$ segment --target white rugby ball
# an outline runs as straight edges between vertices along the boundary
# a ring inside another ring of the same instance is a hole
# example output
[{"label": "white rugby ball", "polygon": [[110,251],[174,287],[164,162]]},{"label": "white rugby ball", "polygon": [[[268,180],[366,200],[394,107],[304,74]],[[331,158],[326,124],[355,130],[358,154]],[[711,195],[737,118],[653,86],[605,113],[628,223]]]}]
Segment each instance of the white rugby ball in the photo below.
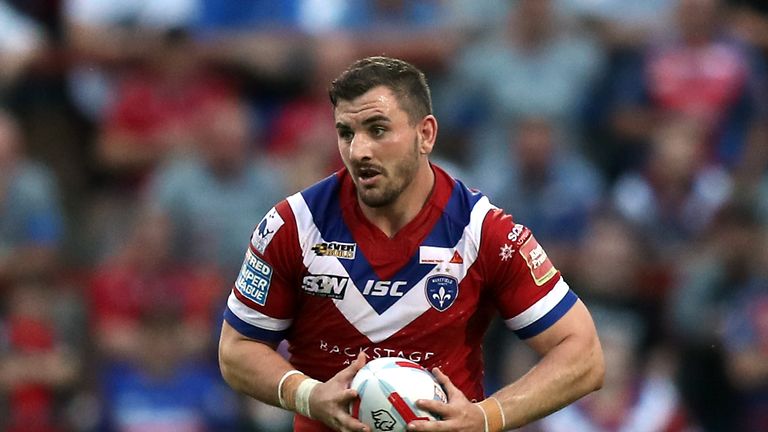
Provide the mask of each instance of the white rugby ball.
[{"label": "white rugby ball", "polygon": [[414,419],[436,420],[437,418],[430,413],[416,407],[415,402],[419,399],[429,399],[447,402],[446,392],[430,372],[413,361],[396,357],[387,357],[371,360],[358,372],[350,385],[358,392],[359,398],[350,407],[351,414],[376,432],[405,432],[407,424]]}]

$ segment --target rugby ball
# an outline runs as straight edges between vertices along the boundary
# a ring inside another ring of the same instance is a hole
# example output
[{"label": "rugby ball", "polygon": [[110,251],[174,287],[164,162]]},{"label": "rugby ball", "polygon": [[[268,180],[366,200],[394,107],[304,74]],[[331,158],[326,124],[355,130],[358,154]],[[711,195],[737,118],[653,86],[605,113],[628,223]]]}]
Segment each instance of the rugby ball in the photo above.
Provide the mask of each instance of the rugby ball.
[{"label": "rugby ball", "polygon": [[430,372],[413,361],[397,357],[386,357],[372,360],[361,369],[352,380],[351,387],[357,391],[359,397],[350,407],[351,414],[376,432],[405,432],[408,422],[418,419],[437,420],[435,416],[416,407],[415,402],[419,399],[430,399],[447,402],[446,392]]}]

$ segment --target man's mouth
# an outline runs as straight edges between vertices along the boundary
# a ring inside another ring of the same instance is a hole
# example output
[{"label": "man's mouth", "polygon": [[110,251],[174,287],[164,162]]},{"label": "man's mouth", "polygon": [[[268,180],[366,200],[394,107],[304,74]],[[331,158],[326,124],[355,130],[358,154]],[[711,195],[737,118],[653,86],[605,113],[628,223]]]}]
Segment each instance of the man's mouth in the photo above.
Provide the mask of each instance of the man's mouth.
[{"label": "man's mouth", "polygon": [[361,185],[368,186],[374,183],[378,177],[382,174],[381,170],[371,167],[362,167],[357,170],[357,176]]}]

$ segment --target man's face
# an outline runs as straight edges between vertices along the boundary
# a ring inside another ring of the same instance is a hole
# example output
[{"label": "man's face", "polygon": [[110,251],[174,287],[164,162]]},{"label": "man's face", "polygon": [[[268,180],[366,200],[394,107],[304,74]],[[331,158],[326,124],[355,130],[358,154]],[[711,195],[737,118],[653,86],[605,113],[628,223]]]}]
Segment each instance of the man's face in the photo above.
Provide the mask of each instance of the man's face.
[{"label": "man's face", "polygon": [[339,150],[343,161],[351,175],[361,201],[367,206],[376,208],[392,205],[415,178],[422,157],[427,157],[419,152],[422,147],[422,139],[418,132],[418,125],[409,124],[408,114],[400,108],[399,102],[390,89],[379,85],[352,101],[340,100],[335,109],[335,117]]}]

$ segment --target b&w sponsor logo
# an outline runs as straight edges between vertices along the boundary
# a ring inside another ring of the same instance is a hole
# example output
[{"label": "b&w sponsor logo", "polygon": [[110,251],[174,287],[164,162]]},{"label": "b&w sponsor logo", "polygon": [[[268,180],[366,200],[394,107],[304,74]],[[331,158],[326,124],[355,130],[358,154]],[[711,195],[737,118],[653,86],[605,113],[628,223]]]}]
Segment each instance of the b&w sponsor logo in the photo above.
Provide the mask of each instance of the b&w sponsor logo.
[{"label": "b&w sponsor logo", "polygon": [[512,229],[510,233],[507,236],[508,240],[514,243],[519,240],[524,231],[524,226],[520,224],[515,224]]},{"label": "b&w sponsor logo", "polygon": [[397,349],[392,347],[378,346],[353,347],[334,344],[325,340],[320,340],[319,349],[326,353],[343,356],[345,358],[343,364],[346,365],[355,360],[360,352],[365,353],[369,360],[384,357],[401,357],[419,363],[430,359],[436,355],[431,351],[413,351],[401,348]]},{"label": "b&w sponsor logo", "polygon": [[408,283],[404,281],[392,281],[368,280],[363,291],[363,295],[367,296],[382,297],[388,296],[395,297],[401,297],[406,293],[402,290]]},{"label": "b&w sponsor logo", "polygon": [[343,299],[349,282],[349,278],[336,275],[308,275],[303,278],[302,285],[302,290],[307,293],[313,295],[326,298],[339,299]]}]

